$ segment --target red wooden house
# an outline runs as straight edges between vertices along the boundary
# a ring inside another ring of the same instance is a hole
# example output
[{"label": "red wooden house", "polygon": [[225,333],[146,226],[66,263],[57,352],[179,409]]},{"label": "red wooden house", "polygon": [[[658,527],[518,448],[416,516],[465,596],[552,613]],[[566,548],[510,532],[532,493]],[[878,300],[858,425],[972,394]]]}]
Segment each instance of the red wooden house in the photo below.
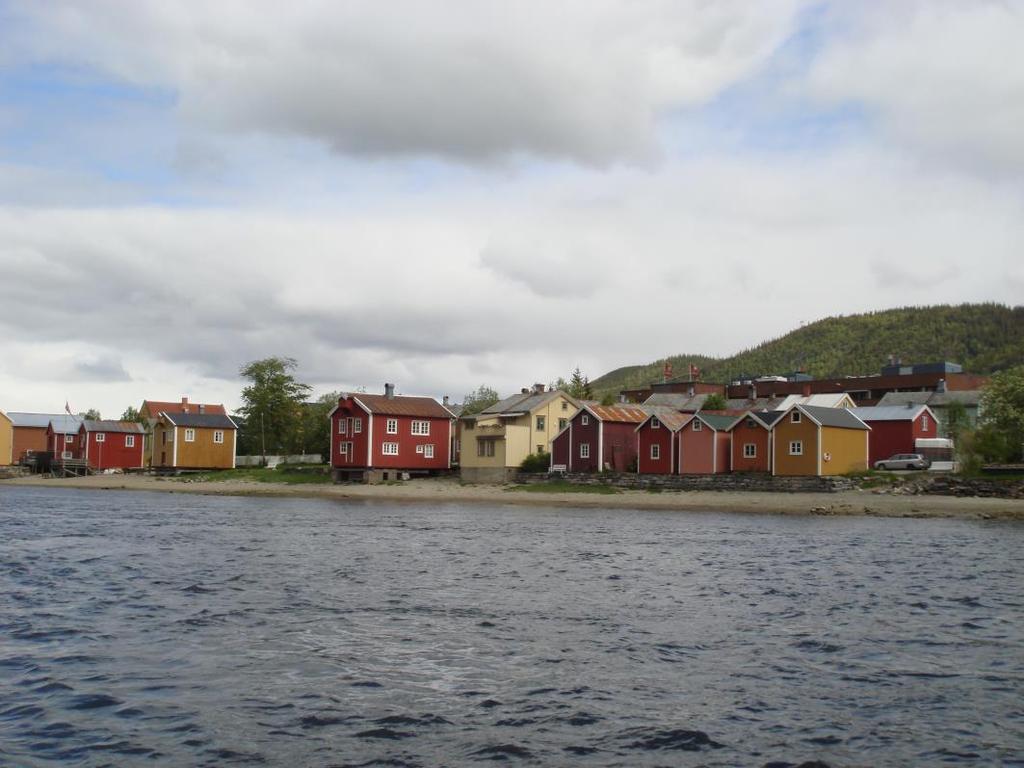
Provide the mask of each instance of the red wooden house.
[{"label": "red wooden house", "polygon": [[858,407],[851,412],[870,427],[868,467],[873,467],[876,461],[887,459],[895,454],[916,452],[916,439],[936,438],[939,436],[937,420],[933,411],[926,405],[907,404],[898,406]]},{"label": "red wooden house", "polygon": [[394,385],[385,384],[385,395],[352,394],[339,398],[338,404],[329,414],[331,433],[331,465],[336,479],[360,479],[371,482],[400,478],[401,473],[426,474],[450,469],[453,431],[453,415],[434,399],[426,397],[395,396]]},{"label": "red wooden house", "polygon": [[736,472],[771,472],[771,458],[772,442],[770,438],[773,425],[783,415],[783,411],[754,411],[750,410],[737,418],[729,429],[731,433],[731,471]]},{"label": "red wooden house", "polygon": [[678,470],[678,431],[690,421],[691,415],[669,410],[663,410],[650,416],[636,428],[638,447],[637,472],[643,474],[676,474]]},{"label": "red wooden house", "polygon": [[84,420],[79,428],[78,439],[73,458],[86,460],[90,469],[94,471],[113,469],[136,469],[144,467],[144,442],[145,428],[138,423],[121,421],[105,421]]},{"label": "red wooden house", "polygon": [[709,474],[728,473],[730,469],[730,458],[731,434],[728,430],[736,420],[735,416],[705,413],[698,413],[689,417],[686,424],[678,431],[679,474]]},{"label": "red wooden house", "polygon": [[71,415],[54,415],[47,426],[46,435],[47,450],[56,460],[73,458],[76,444],[79,438],[78,434],[83,421],[82,417]]},{"label": "red wooden house", "polygon": [[628,471],[637,457],[636,427],[648,417],[650,410],[636,406],[622,405],[613,406],[583,405],[582,409],[570,420],[568,425],[551,441],[551,461],[553,469],[563,467],[570,472]]}]

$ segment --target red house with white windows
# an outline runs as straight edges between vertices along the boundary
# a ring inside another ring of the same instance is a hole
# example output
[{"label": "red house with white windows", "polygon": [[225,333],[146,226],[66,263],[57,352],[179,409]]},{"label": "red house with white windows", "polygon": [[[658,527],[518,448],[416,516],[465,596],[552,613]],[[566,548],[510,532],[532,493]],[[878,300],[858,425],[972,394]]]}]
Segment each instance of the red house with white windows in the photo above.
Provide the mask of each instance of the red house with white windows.
[{"label": "red house with white windows", "polygon": [[730,472],[731,434],[728,430],[736,420],[736,416],[706,413],[701,412],[688,417],[687,423],[678,431],[679,474],[714,474]]},{"label": "red house with white windows", "polygon": [[83,421],[82,417],[71,415],[55,415],[50,421],[46,430],[46,437],[47,451],[53,456],[54,460],[69,459],[73,458],[80,428]]},{"label": "red house with white windows", "polygon": [[336,480],[358,479],[371,482],[399,479],[403,473],[418,474],[433,474],[450,469],[453,432],[453,415],[433,398],[394,395],[394,385],[386,383],[384,395],[352,394],[341,397],[329,415],[331,434],[331,464]]},{"label": "red house with white windows", "polygon": [[850,411],[870,427],[868,467],[873,467],[876,461],[884,460],[896,454],[916,452],[916,439],[938,438],[938,424],[934,413],[928,406],[920,404],[908,404],[895,406],[858,407]]},{"label": "red house with white windows", "polygon": [[79,428],[78,437],[73,458],[86,460],[90,470],[97,471],[116,469],[125,470],[142,468],[144,464],[144,444],[145,428],[136,422],[84,420]]},{"label": "red house with white windows", "polygon": [[653,414],[636,428],[638,445],[637,470],[639,474],[675,474],[679,471],[677,433],[691,419],[690,415],[668,410]]},{"label": "red house with white windows", "polygon": [[551,442],[551,459],[552,469],[563,469],[569,472],[629,471],[637,457],[636,427],[648,418],[650,410],[638,406],[620,405],[616,406],[584,405],[568,424]]},{"label": "red house with white windows", "polygon": [[783,411],[754,411],[750,410],[738,417],[729,429],[731,433],[731,468],[733,472],[752,472],[771,473],[771,453],[772,447],[771,430],[775,423],[783,415]]}]

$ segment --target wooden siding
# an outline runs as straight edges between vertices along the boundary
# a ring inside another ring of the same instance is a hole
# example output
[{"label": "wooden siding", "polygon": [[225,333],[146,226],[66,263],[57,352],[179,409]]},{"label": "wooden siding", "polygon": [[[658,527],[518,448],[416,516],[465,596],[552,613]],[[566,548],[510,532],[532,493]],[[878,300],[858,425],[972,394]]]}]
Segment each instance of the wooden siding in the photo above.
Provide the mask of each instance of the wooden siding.
[{"label": "wooden siding", "polygon": [[9,418],[4,414],[0,412],[0,466],[5,466],[13,463],[13,425]]},{"label": "wooden siding", "polygon": [[[921,438],[938,438],[938,429],[935,418],[923,410],[916,419],[901,421],[865,420],[871,428],[869,459],[869,466],[873,467],[875,462],[886,459],[897,453],[911,453],[916,451],[916,439]],[[924,424],[924,417],[927,417],[927,428]]]},{"label": "wooden siding", "polygon": [[[731,467],[733,472],[771,472],[771,444],[769,431],[755,420],[753,426],[747,425],[748,419],[744,418],[732,429],[731,456]],[[744,447],[747,443],[755,446],[756,455],[751,459],[744,456]]]},{"label": "wooden siding", "polygon": [[[441,470],[450,468],[451,439],[453,433],[451,417],[369,414],[352,398],[342,398],[331,418],[331,466],[342,469],[365,469],[370,468],[404,470]],[[428,423],[428,435],[413,434],[412,425],[414,421]],[[397,455],[383,453],[385,443],[396,443],[398,448]],[[344,443],[352,443],[351,454],[343,454],[340,447]],[[362,419],[362,432],[353,434],[356,419]],[[388,420],[396,422],[396,433],[387,433]],[[427,445],[433,446],[433,457],[426,456]],[[345,419],[345,434],[341,434],[339,424]]]},{"label": "wooden siding", "polygon": [[42,453],[47,450],[47,442],[46,427],[22,427],[14,426],[12,432],[12,460],[14,464],[20,462],[28,451]]},{"label": "wooden siding", "polygon": [[[651,427],[651,420],[647,420],[636,432],[638,441],[637,472],[643,474],[675,474],[678,466],[676,459],[676,435],[666,425],[659,423],[657,428]],[[658,459],[651,459],[651,448],[654,444],[659,446],[660,455]]]},{"label": "wooden siding", "polygon": [[[235,466],[236,430],[228,428],[194,427],[186,427],[195,430],[195,439],[191,442],[185,442],[185,426],[177,427],[161,420],[154,425],[152,440],[152,466],[157,467],[180,469],[231,469]],[[224,432],[224,442],[219,444],[214,442],[214,433],[218,431]]]},{"label": "wooden siding", "polygon": [[[866,470],[868,466],[869,438],[869,430],[831,427],[822,427],[822,452],[821,475],[826,476],[842,475],[850,472]],[[829,460],[824,460],[827,454]]]},{"label": "wooden siding", "polygon": [[[144,442],[142,433],[129,434],[120,432],[87,432],[84,425],[79,428],[78,439],[73,454],[74,458],[86,459],[90,468],[95,470],[118,469],[136,469],[144,467]],[[129,447],[126,438],[134,437],[134,445]],[[101,433],[105,438],[99,442],[97,438]]]},{"label": "wooden siding", "polygon": [[[800,423],[794,424],[791,420],[791,413],[787,413],[773,428],[773,440],[774,474],[796,476],[817,475],[818,441],[818,426],[804,414]],[[789,443],[797,440],[803,441],[803,456],[793,456],[789,455]]]}]

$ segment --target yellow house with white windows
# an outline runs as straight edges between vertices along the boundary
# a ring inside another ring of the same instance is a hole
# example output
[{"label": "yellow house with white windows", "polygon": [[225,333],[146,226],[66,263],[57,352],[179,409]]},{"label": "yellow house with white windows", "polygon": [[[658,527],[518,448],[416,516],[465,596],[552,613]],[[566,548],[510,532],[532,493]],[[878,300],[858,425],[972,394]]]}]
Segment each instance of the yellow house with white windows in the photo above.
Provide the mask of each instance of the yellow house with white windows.
[{"label": "yellow house with white windows", "polygon": [[530,454],[550,452],[550,441],[564,428],[579,409],[575,400],[560,390],[548,390],[542,385],[536,385],[531,389],[525,389],[519,394],[504,399],[477,414],[461,417],[460,475],[463,482],[506,482]]},{"label": "yellow house with white windows", "polygon": [[237,427],[230,417],[221,414],[197,413],[172,413],[160,412],[153,427],[152,466],[158,470],[234,469],[235,465]]}]

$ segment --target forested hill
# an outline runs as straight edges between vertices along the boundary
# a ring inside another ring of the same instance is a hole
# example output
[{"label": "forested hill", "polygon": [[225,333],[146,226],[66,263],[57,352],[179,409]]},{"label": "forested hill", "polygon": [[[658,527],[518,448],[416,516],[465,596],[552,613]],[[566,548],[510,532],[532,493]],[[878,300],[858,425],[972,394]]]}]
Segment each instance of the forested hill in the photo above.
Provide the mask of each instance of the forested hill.
[{"label": "forested hill", "polygon": [[[726,358],[682,354],[669,357],[675,377],[685,376],[691,363],[700,367],[702,381],[725,382],[742,375],[776,375],[803,369],[813,377],[876,374],[892,354],[900,357],[905,364],[948,360],[963,365],[965,372],[987,373],[1024,363],[1024,306],[1011,307],[995,304],[965,304],[956,306],[909,307],[864,314],[826,318]],[[591,382],[597,397],[660,380],[665,359],[648,364],[618,368]]]}]

